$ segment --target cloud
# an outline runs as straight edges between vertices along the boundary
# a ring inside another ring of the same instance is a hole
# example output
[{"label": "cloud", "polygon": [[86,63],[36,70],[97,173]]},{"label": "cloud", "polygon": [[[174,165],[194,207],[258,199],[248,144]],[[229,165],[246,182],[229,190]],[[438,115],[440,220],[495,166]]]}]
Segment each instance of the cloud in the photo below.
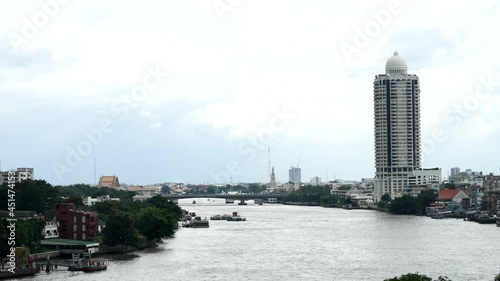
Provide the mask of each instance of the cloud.
[{"label": "cloud", "polygon": [[143,117],[150,117],[152,116],[151,112],[144,110],[140,110],[139,113],[140,116]]},{"label": "cloud", "polygon": [[162,128],[163,124],[160,122],[157,122],[150,124],[149,128],[152,129],[158,129]]}]

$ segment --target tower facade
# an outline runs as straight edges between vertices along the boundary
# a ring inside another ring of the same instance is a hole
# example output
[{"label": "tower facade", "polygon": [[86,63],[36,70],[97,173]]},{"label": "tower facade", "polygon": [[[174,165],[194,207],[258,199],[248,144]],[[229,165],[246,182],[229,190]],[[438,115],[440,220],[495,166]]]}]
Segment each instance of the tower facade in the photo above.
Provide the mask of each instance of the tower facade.
[{"label": "tower facade", "polygon": [[414,175],[413,171],[421,169],[421,147],[420,124],[420,94],[419,79],[417,75],[407,73],[408,68],[406,62],[396,51],[387,61],[384,74],[376,75],[373,85],[374,91],[375,164],[376,169],[374,194],[375,200],[379,201],[383,194],[387,193],[393,197],[397,193],[404,193],[406,189],[410,188],[410,180]]},{"label": "tower facade", "polygon": [[289,182],[297,183],[301,183],[301,168],[297,167],[290,167],[289,172]]}]

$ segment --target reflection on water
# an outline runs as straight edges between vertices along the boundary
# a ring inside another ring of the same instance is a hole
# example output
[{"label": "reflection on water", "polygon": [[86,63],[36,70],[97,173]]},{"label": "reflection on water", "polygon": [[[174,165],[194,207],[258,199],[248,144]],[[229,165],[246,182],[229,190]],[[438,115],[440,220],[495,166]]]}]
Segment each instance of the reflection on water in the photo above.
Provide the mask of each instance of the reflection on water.
[{"label": "reflection on water", "polygon": [[500,247],[497,243],[500,231],[495,225],[482,225],[457,219],[434,220],[426,217],[404,216],[395,216],[374,211],[333,209],[329,208],[272,205],[194,204],[188,203],[181,206],[204,217],[221,214],[236,212],[248,219],[244,222],[211,221],[209,229],[180,229],[173,239],[167,239],[157,248],[135,253],[139,257],[128,259],[115,257],[107,271],[89,274],[63,271],[44,273],[28,280],[179,280],[381,280],[410,272],[419,272],[436,278],[440,275],[446,275],[454,280],[491,280],[500,270],[496,259],[500,254]]}]

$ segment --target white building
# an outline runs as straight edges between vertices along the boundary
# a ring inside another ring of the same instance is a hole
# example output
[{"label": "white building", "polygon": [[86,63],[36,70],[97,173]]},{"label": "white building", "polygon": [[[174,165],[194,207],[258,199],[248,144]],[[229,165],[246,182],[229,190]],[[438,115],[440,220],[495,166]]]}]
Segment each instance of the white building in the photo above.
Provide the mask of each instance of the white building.
[{"label": "white building", "polygon": [[435,190],[439,190],[442,180],[442,172],[440,168],[434,168],[430,169],[424,169],[414,170],[410,178],[409,186],[412,187],[422,186],[426,186],[430,187]]},{"label": "white building", "polygon": [[87,206],[91,206],[95,205],[95,203],[111,201],[118,201],[121,199],[117,198],[110,198],[110,196],[109,195],[105,195],[103,196],[99,196],[95,198],[89,197],[84,197],[83,200],[83,204]]},{"label": "white building", "polygon": [[316,186],[321,185],[321,178],[317,176],[313,177],[311,177],[310,182],[311,185]]},{"label": "white building", "polygon": [[457,174],[451,175],[450,174],[449,181],[449,182],[458,185],[462,185],[477,186],[482,187],[483,185],[483,179],[484,177],[483,172],[479,171],[473,171],[470,169],[466,169],[465,172],[458,172]]},{"label": "white building", "polygon": [[[15,174],[15,181],[18,182],[29,179],[34,180],[34,168],[17,168],[17,170],[13,171]],[[4,182],[8,182],[8,177],[9,171],[3,171],[5,172],[0,172],[0,185]]]},{"label": "white building", "polygon": [[374,186],[374,199],[378,202],[384,193],[389,193],[393,198],[395,193],[401,193],[415,182],[413,171],[421,169],[420,114],[420,95],[419,76],[407,73],[408,68],[406,62],[397,52],[386,61],[385,74],[376,75],[373,86],[374,90],[375,159],[376,172]]},{"label": "white building", "polygon": [[45,222],[45,226],[43,231],[44,239],[57,238],[59,237],[58,228],[59,225],[57,221],[53,220],[54,221],[47,221]]}]

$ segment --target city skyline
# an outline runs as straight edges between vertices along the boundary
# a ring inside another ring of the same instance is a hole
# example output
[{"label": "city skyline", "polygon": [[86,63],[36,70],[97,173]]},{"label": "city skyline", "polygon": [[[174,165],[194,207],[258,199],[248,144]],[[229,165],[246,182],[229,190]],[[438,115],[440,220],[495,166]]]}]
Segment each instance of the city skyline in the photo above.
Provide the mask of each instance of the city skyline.
[{"label": "city skyline", "polygon": [[[372,81],[389,55],[397,49],[421,80],[421,113],[422,167],[441,167],[444,178],[452,166],[498,173],[498,165],[492,156],[499,152],[496,144],[500,131],[496,110],[500,103],[498,84],[500,70],[496,50],[500,43],[493,35],[500,17],[497,2],[488,1],[477,4],[462,2],[463,10],[449,15],[444,24],[440,15],[450,9],[447,3],[400,1],[396,8],[383,1],[368,3],[357,2],[338,4],[320,0],[308,6],[285,2],[261,3],[247,2],[222,15],[208,3],[163,3],[159,6],[147,1],[139,5],[117,2],[99,3],[99,12],[92,8],[97,2],[61,4],[46,24],[29,28],[35,14],[45,9],[36,2],[12,3],[8,9],[0,9],[0,94],[3,99],[0,105],[1,130],[6,134],[0,139],[2,170],[33,166],[38,177],[54,184],[94,183],[94,158],[97,164],[97,175],[117,175],[123,183],[138,184],[170,181],[197,183],[215,183],[214,175],[227,173],[234,182],[267,182],[267,146],[273,149],[272,161],[278,182],[287,182],[289,166],[301,165],[303,181],[315,176],[355,180],[374,176]],[[129,99],[141,89],[151,89],[146,98]],[[128,15],[139,9],[143,11],[131,22]],[[473,18],[477,24],[470,26],[462,18]],[[79,149],[86,153],[75,156],[72,152]],[[113,13],[118,4],[123,13]]]}]

